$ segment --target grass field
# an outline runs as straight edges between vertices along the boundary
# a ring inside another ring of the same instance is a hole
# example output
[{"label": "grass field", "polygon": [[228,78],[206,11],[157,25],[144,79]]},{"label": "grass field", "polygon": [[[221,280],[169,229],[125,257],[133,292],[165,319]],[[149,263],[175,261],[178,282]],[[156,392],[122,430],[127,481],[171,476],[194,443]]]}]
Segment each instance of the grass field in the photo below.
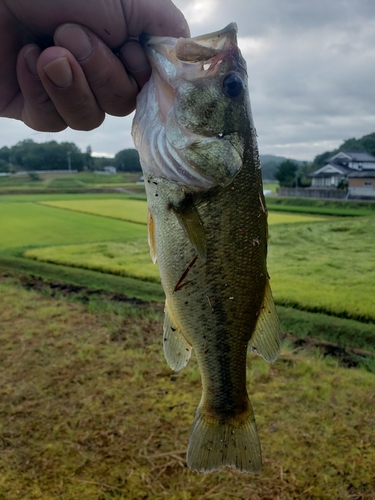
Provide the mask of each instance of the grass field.
[{"label": "grass field", "polygon": [[361,370],[339,368],[335,362],[284,349],[281,358],[273,365],[268,365],[259,357],[250,357],[248,363],[248,386],[255,412],[263,449],[264,469],[260,475],[241,474],[226,469],[207,475],[194,474],[186,467],[185,454],[190,427],[201,390],[195,358],[178,374],[172,373],[164,361],[161,346],[161,326],[162,308],[137,307],[91,300],[86,306],[24,290],[13,279],[1,278],[0,285],[2,304],[0,311],[1,331],[0,398],[2,452],[0,456],[0,498],[8,500],[115,500],[162,499],[187,500],[216,498],[220,500],[239,498],[246,500],[282,499],[331,500],[375,499],[374,460],[374,375]]}]

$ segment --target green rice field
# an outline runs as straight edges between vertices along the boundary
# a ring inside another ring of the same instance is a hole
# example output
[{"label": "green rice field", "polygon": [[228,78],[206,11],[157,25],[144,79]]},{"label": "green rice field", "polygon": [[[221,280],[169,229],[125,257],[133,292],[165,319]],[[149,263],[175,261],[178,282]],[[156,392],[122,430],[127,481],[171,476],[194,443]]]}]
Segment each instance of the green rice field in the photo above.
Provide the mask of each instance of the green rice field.
[{"label": "green rice field", "polygon": [[35,203],[25,202],[27,203],[1,203],[0,208],[0,225],[1,229],[0,250],[13,247],[57,245],[72,243],[77,244],[81,243],[114,240],[128,241],[144,237],[146,229],[138,224],[101,217],[65,210],[60,210]]},{"label": "green rice field", "polygon": [[[94,271],[159,283],[157,266],[151,263],[148,250],[146,222],[147,206],[144,200],[124,195],[92,195],[47,195],[2,197],[0,205],[0,223],[3,231],[0,241],[0,255],[14,255],[30,262],[41,262]],[[278,304],[314,312],[321,312],[364,321],[375,321],[374,291],[375,287],[375,217],[336,218],[307,214],[275,212],[270,211],[269,269],[274,296]]]},{"label": "green rice field", "polygon": [[41,202],[42,205],[63,209],[107,217],[123,220],[127,220],[138,223],[147,224],[147,204],[144,200],[124,199],[112,199],[90,200],[81,200],[55,201]]}]

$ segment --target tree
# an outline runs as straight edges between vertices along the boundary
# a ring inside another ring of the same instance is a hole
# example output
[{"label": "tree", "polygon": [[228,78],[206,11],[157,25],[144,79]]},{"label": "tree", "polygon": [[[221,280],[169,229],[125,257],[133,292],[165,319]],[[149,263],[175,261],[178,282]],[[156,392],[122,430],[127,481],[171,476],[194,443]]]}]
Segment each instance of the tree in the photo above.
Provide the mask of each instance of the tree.
[{"label": "tree", "polygon": [[328,151],[316,156],[313,163],[316,171],[316,169],[325,165],[325,160],[326,160],[341,151],[363,151],[375,156],[375,132],[370,134],[366,135],[359,139],[351,138],[344,141],[339,148],[331,151]]},{"label": "tree", "polygon": [[68,153],[70,156],[72,169],[83,170],[84,164],[84,156],[75,144],[66,142],[62,143],[58,143],[54,141],[38,144],[29,139],[18,143],[9,149],[9,153],[2,148],[1,152],[8,155],[12,162],[19,167],[25,170],[66,170],[68,167]]},{"label": "tree", "polygon": [[131,172],[141,172],[141,168],[138,151],[135,149],[126,149],[119,152],[115,155],[114,164],[118,171]]},{"label": "tree", "polygon": [[0,172],[9,172],[9,169],[8,162],[0,158]]},{"label": "tree", "polygon": [[287,159],[280,164],[277,169],[274,175],[279,182],[281,187],[293,187],[296,185],[300,185],[299,179],[297,178],[298,164],[292,160]]},{"label": "tree", "polygon": [[6,162],[6,163],[10,162],[10,160],[11,150],[7,147],[5,146],[0,149],[0,160],[2,160]]}]

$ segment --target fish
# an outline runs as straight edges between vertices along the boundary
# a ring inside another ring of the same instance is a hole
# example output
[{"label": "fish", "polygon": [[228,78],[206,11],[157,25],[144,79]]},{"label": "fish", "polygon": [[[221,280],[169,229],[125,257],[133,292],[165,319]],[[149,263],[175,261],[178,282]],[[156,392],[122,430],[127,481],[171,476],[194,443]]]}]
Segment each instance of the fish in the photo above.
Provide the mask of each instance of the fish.
[{"label": "fish", "polygon": [[195,472],[210,472],[222,466],[232,467],[238,471],[256,473],[262,469],[261,449],[253,409],[248,395],[246,383],[247,352],[254,351],[268,362],[276,361],[280,350],[280,327],[267,273],[267,211],[264,197],[256,131],[250,105],[246,64],[237,43],[237,25],[232,23],[220,31],[192,38],[144,37],[143,44],[152,68],[151,78],[139,94],[132,129],[133,141],[139,152],[148,202],[148,237],[151,259],[158,263],[161,282],[166,296],[163,332],[163,348],[166,360],[172,370],[179,371],[187,364],[194,349],[201,376],[202,394],[192,425],[187,450],[187,465]]}]

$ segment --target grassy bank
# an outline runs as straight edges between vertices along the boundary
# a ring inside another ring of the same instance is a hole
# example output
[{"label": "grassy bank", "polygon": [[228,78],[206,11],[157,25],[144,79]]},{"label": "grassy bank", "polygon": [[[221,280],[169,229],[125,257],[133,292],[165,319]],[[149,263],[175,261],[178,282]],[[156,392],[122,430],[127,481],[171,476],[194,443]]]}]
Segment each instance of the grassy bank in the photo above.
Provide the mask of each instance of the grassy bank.
[{"label": "grassy bank", "polygon": [[368,201],[334,200],[326,200],[305,198],[281,197],[267,197],[267,206],[269,210],[278,211],[304,213],[338,216],[362,216],[375,215],[375,202]]},{"label": "grassy bank", "polygon": [[1,329],[1,375],[2,453],[0,457],[0,497],[9,500],[75,500],[79,498],[90,500],[167,498],[192,500],[196,498],[235,498],[252,499],[271,498],[316,500],[374,498],[373,464],[375,460],[375,449],[372,442],[374,421],[373,400],[373,375],[363,371],[339,368],[336,363],[284,350],[280,360],[269,366],[258,357],[250,357],[248,365],[248,386],[255,411],[263,448],[264,469],[261,475],[244,475],[227,469],[203,476],[192,472],[186,467],[185,454],[189,430],[200,395],[200,381],[194,357],[182,372],[174,375],[166,366],[161,349],[161,309],[115,305],[91,302],[87,306],[42,296],[38,293],[22,289],[10,279],[3,280],[0,285],[3,306],[0,311]]}]

